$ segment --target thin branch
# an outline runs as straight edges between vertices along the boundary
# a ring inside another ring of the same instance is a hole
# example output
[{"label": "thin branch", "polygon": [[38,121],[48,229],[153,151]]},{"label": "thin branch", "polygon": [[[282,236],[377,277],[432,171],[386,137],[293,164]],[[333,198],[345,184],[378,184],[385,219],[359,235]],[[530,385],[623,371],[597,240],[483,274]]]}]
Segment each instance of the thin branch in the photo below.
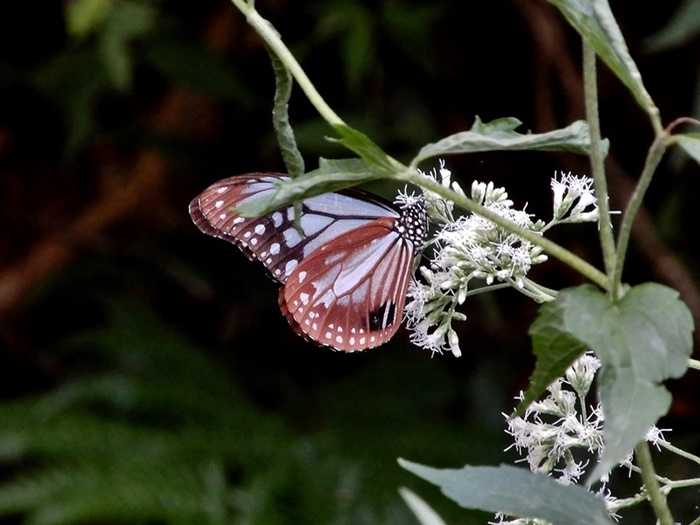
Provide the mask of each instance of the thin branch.
[{"label": "thin branch", "polygon": [[[607,180],[606,179],[599,117],[596,63],[596,53],[589,45],[583,40],[583,70],[586,117],[589,126],[591,143],[590,160],[591,168],[595,186],[595,191],[599,213],[599,234],[607,276],[613,275],[616,257],[615,241],[613,237],[608,198]],[[610,290],[611,297],[617,297],[617,283],[612,279]]]},{"label": "thin branch", "polygon": [[[625,210],[619,232],[617,246],[617,257],[614,271],[611,277],[611,283],[620,283],[633,223],[639,211],[656,169],[660,162],[668,146],[668,135],[664,133],[658,136],[654,141],[648,152],[646,160],[641,176]],[[612,288],[617,285],[611,284]]]},{"label": "thin branch", "polygon": [[669,451],[696,463],[700,466],[700,457],[674,446],[671,443],[660,440],[658,441],[658,445]]},{"label": "thin branch", "polygon": [[674,520],[666,501],[665,497],[661,490],[657,480],[651,455],[648,444],[644,441],[639,443],[635,449],[635,453],[640,465],[643,482],[651,504],[658,519],[660,525],[674,525]]}]

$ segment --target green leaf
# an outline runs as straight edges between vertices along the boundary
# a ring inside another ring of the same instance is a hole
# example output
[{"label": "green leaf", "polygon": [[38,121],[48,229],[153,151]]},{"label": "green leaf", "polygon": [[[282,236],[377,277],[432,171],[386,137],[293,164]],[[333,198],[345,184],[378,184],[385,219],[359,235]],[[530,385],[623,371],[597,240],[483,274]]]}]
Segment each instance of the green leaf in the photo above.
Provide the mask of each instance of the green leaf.
[{"label": "green leaf", "polygon": [[332,126],[341,137],[338,139],[329,138],[332,141],[337,141],[361,157],[367,163],[369,167],[379,171],[383,174],[394,174],[400,167],[388,155],[365,134],[344,124]]},{"label": "green leaf", "polygon": [[[415,167],[421,162],[432,157],[455,154],[495,151],[514,150],[563,151],[581,154],[588,154],[590,150],[590,136],[587,123],[583,121],[577,121],[566,127],[558,130],[539,134],[523,134],[515,131],[521,124],[520,120],[512,117],[502,118],[485,123],[476,117],[474,124],[470,130],[454,134],[444,138],[437,142],[424,146],[410,164]],[[607,155],[608,142],[606,139],[603,145]]]},{"label": "green leaf", "polygon": [[65,11],[66,31],[71,35],[78,38],[82,38],[93,32],[104,22],[113,6],[113,0],[74,0],[67,3]]},{"label": "green leaf", "polygon": [[[692,350],[693,319],[687,308],[679,299],[676,291],[662,285],[647,283],[630,289],[620,301],[613,303],[595,287],[586,285],[561,291],[556,301],[548,305],[538,319],[537,336],[543,340],[571,342],[575,348],[567,355],[561,354],[563,362],[581,349],[581,345],[594,350],[603,363],[598,382],[599,393],[605,414],[605,452],[590,479],[597,480],[623,459],[646,434],[648,430],[670,408],[671,396],[661,383],[666,379],[679,377],[685,373]],[[538,387],[546,381],[538,381]]]},{"label": "green leaf", "polygon": [[132,59],[129,47],[131,41],[148,33],[154,25],[156,17],[156,12],[154,8],[137,2],[121,1],[115,5],[105,23],[105,27],[101,34],[98,47],[103,61],[113,84],[117,89],[124,90],[130,88],[132,73]]},{"label": "green leaf", "polygon": [[[554,381],[563,376],[567,368],[586,350],[586,346],[573,337],[564,328],[564,317],[563,313],[566,309],[557,302],[551,303],[546,303],[540,307],[537,318],[531,326],[529,332],[532,339],[534,353],[537,360],[535,369],[530,379],[530,385],[523,399],[516,410],[516,414],[522,416],[529,405],[543,394],[547,387]],[[561,294],[560,299],[563,303],[570,299],[567,295]]]},{"label": "green leaf", "polygon": [[268,52],[274,73],[276,86],[273,105],[273,124],[282,157],[290,177],[295,178],[305,173],[304,160],[298,148],[293,130],[289,120],[288,105],[292,90],[293,84],[292,76],[283,63],[273,52]]},{"label": "green leaf", "polygon": [[648,50],[656,52],[680,46],[688,43],[700,34],[700,0],[685,0],[678,8],[673,15],[669,23],[658,32],[646,40],[645,46]]},{"label": "green leaf", "polygon": [[411,510],[421,525],[446,525],[443,519],[421,498],[412,491],[404,487],[403,487],[398,490],[400,495],[406,504]]},{"label": "green leaf", "polygon": [[641,107],[647,111],[655,108],[655,104],[644,86],[640,72],[630,54],[623,36],[611,10],[608,0],[548,0],[559,9],[567,20],[631,92]]},{"label": "green leaf", "polygon": [[505,465],[497,467],[480,467],[466,466],[461,469],[438,469],[399,459],[399,464],[417,476],[438,486],[445,495],[464,508],[477,509],[490,512],[500,512],[510,516],[525,518],[546,520],[553,525],[611,525],[611,521],[602,499],[579,486],[573,485],[565,486],[542,474],[533,473],[526,470]]},{"label": "green leaf", "polygon": [[331,160],[322,159],[319,164],[319,168],[296,178],[277,184],[277,189],[271,197],[261,197],[249,199],[238,206],[237,212],[244,217],[258,217],[303,199],[329,192],[338,191],[371,180],[382,178],[380,174],[370,169],[365,162],[359,159]]},{"label": "green leaf", "polygon": [[679,146],[691,157],[699,163],[700,163],[700,133],[689,133],[687,134],[678,135],[674,138],[677,140]]}]

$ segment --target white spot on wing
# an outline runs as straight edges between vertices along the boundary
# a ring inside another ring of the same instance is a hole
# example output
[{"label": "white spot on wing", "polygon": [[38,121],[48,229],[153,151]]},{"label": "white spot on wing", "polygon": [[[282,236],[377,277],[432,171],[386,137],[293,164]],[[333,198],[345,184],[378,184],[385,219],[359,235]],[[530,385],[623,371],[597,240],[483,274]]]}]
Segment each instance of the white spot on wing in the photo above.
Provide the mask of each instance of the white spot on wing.
[{"label": "white spot on wing", "polygon": [[301,293],[300,295],[300,299],[302,303],[302,304],[307,305],[309,301],[309,295],[306,293]]},{"label": "white spot on wing", "polygon": [[299,273],[298,280],[299,278],[299,283],[302,283],[304,280],[307,274],[307,272],[306,271],[302,271]]},{"label": "white spot on wing", "polygon": [[284,219],[283,215],[279,212],[275,212],[272,216],[273,223],[275,228],[278,228],[282,223]]},{"label": "white spot on wing", "polygon": [[261,235],[265,233],[265,226],[262,224],[257,224],[255,228],[255,233],[259,235]]},{"label": "white spot on wing", "polygon": [[295,228],[291,227],[283,232],[283,233],[287,246],[291,248],[295,246],[302,240],[301,237]]},{"label": "white spot on wing", "polygon": [[219,200],[215,202],[215,207],[218,209],[222,207],[224,203],[224,201],[223,200]]},{"label": "white spot on wing", "polygon": [[285,275],[288,276],[291,274],[296,267],[298,263],[296,259],[291,259],[286,263],[285,268]]},{"label": "white spot on wing", "polygon": [[280,251],[280,244],[278,243],[273,243],[270,247],[270,254],[273,255],[277,255]]}]

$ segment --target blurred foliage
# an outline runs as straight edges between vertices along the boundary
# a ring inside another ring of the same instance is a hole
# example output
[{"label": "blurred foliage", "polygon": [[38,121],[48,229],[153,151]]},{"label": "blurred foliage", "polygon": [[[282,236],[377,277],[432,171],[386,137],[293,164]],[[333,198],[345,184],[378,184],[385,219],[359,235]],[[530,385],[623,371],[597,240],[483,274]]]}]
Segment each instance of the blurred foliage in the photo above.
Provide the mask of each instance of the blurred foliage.
[{"label": "blurred foliage", "polygon": [[[84,333],[63,345],[62,351],[79,358],[83,369],[92,371],[72,379],[45,395],[0,405],[0,456],[5,464],[14,465],[22,473],[0,486],[0,515],[26,514],[28,524],[51,525],[87,522],[253,524],[296,523],[404,523],[408,516],[393,490],[401,479],[396,467],[380,473],[377,465],[357,457],[358,446],[369,446],[376,436],[363,435],[361,430],[341,436],[322,432],[306,436],[295,434],[281,419],[254,408],[224,370],[137,303],[120,302],[109,305],[107,325],[93,333]],[[392,428],[392,432],[420,436],[407,452],[463,438],[457,431],[443,436],[431,436],[430,430]],[[384,457],[382,469],[394,462],[392,449],[372,451],[372,456]]]},{"label": "blurred foliage", "polygon": [[[117,223],[91,233],[48,281],[37,282],[18,316],[0,320],[0,387],[7,399],[0,406],[0,511],[7,523],[72,524],[84,523],[403,524],[414,522],[395,489],[413,480],[395,464],[396,456],[441,466],[507,461],[501,413],[512,408],[511,396],[524,386],[532,365],[526,328],[533,315],[532,305],[511,295],[481,297],[472,304],[461,340],[469,342],[469,354],[460,360],[434,359],[411,350],[404,336],[378,351],[351,357],[314,349],[289,331],[276,310],[274,287],[229,246],[201,238],[187,219],[187,200],[216,179],[245,171],[282,168],[269,118],[274,84],[264,48],[226,0],[67,0],[38,9],[33,3],[15,3],[25,18],[4,17],[0,63],[0,205],[2,265],[19,263],[46,237],[58,239],[97,199],[117,192],[131,176],[134,156],[152,149],[168,162],[167,180]],[[536,51],[519,7],[509,0],[489,3],[337,0],[259,2],[334,108],[391,154],[407,161],[428,141],[468,128],[477,112],[486,120],[516,114],[533,131],[545,131],[534,102],[542,87]],[[653,55],[640,52],[647,37],[674,19],[675,2],[650,8],[621,3],[619,16],[651,91],[668,117],[689,113],[696,90],[697,39],[688,38]],[[557,169],[586,170],[585,163],[570,156],[509,154],[451,157],[451,168],[462,181],[493,180],[536,211],[550,208],[549,196],[531,192]],[[694,268],[700,259],[695,242],[678,224],[694,219],[698,177],[684,177],[689,164],[667,166],[674,184],[659,185],[649,203],[666,237]],[[605,133],[621,163],[632,174],[638,169],[639,146],[628,130],[647,126],[601,73]],[[343,149],[323,139],[330,131],[295,89],[289,110],[309,171],[318,157],[338,157]],[[698,446],[691,422],[698,414],[694,386],[673,385],[680,393],[671,425],[687,450]],[[484,515],[465,513],[418,482],[414,485],[450,525],[486,522]],[[572,122],[556,85],[546,94],[560,126]],[[580,253],[596,245],[595,232],[580,230],[579,240],[565,239]],[[571,283],[572,277],[551,264],[545,279],[552,287]],[[13,24],[40,36],[20,42],[9,38]],[[630,279],[649,278],[649,267],[641,263],[630,270]],[[569,35],[568,44],[575,53],[577,40]]]}]

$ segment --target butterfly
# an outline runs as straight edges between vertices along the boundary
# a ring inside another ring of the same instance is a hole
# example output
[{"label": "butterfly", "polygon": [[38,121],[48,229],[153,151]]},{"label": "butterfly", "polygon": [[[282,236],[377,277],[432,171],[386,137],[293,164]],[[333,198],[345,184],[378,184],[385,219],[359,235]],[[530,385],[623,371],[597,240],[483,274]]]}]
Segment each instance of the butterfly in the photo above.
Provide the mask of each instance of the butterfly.
[{"label": "butterfly", "polygon": [[428,221],[422,198],[406,194],[394,204],[358,189],[327,193],[301,200],[301,214],[295,226],[294,205],[257,218],[245,218],[237,214],[236,206],[272,196],[279,182],[289,179],[284,174],[252,173],[224,179],[210,186],[190,202],[189,213],[194,223],[203,233],[234,243],[249,259],[261,262],[272,278],[282,285],[279,294],[279,307],[295,332],[321,345],[348,352],[364,350],[386,343],[396,332],[402,321],[407,288],[412,277],[415,260],[423,247],[428,229]]}]

